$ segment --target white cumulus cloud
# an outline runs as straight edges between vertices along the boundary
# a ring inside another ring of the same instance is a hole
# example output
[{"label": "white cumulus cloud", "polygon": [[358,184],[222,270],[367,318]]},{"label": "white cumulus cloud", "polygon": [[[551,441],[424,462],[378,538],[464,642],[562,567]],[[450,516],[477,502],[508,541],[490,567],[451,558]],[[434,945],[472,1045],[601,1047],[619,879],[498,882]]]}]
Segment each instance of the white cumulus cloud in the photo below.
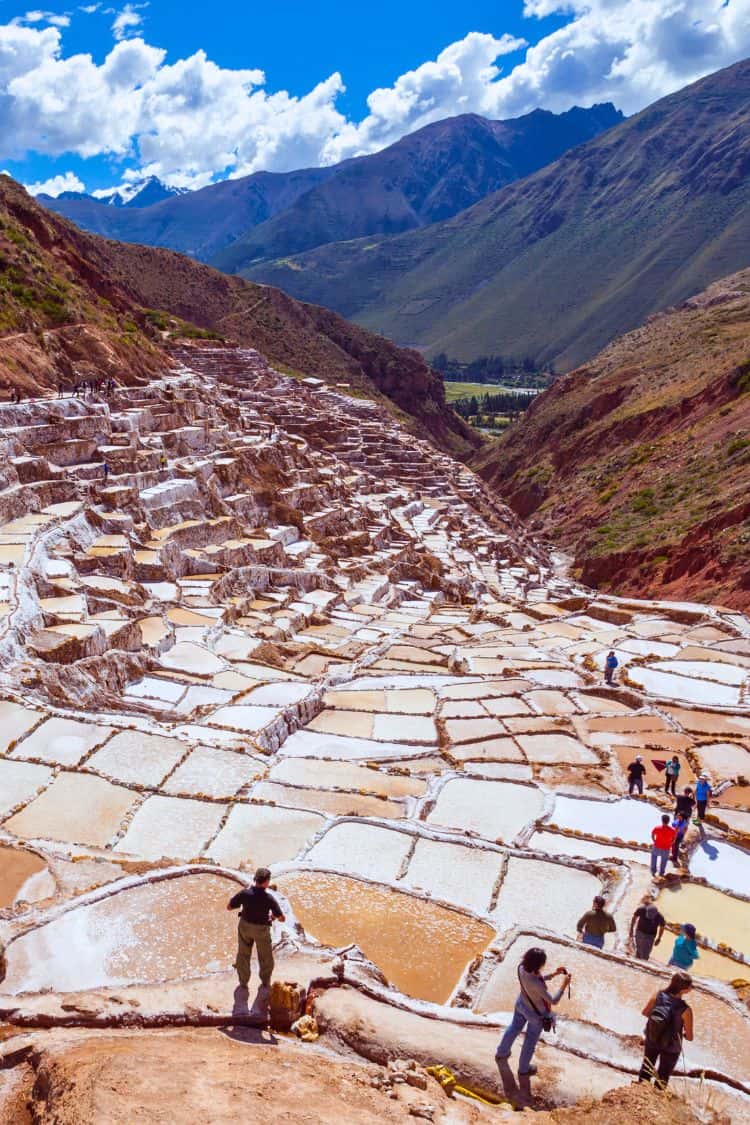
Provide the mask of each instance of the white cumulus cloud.
[{"label": "white cumulus cloud", "polygon": [[195,188],[221,177],[331,163],[353,155],[372,152],[429,123],[459,113],[472,112],[495,118],[518,116],[539,106],[556,111],[607,100],[628,113],[706,74],[750,54],[750,0],[524,0],[531,41],[539,18],[558,14],[565,22],[530,46],[514,36],[474,31],[367,98],[367,113],[358,121],[345,116],[337,106],[347,75],[332,73],[302,95],[267,88],[262,70],[221,67],[200,50],[185,58],[167,61],[166,52],[138,35],[143,5],[134,3],[105,11],[114,16],[113,32],[118,41],[102,61],[86,53],[66,54],[59,26],[13,22],[0,26],[0,159],[20,159],[30,152],[57,157],[70,152],[82,157],[107,155],[120,163],[123,183],[154,174],[175,186]]},{"label": "white cumulus cloud", "polygon": [[31,195],[44,194],[55,197],[66,191],[85,192],[85,185],[78,176],[72,172],[68,171],[63,174],[57,174],[46,180],[24,185]]}]

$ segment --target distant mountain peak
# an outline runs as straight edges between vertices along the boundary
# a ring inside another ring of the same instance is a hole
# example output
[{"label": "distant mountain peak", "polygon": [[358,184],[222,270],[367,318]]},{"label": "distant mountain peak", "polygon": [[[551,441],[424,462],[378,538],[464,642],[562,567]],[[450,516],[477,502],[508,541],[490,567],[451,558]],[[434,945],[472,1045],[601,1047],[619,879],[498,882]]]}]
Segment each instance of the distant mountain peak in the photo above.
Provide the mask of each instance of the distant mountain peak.
[{"label": "distant mountain peak", "polygon": [[119,188],[107,195],[99,196],[100,201],[116,207],[145,207],[172,197],[184,194],[187,189],[178,188],[167,185],[156,176],[152,175],[144,179]]}]

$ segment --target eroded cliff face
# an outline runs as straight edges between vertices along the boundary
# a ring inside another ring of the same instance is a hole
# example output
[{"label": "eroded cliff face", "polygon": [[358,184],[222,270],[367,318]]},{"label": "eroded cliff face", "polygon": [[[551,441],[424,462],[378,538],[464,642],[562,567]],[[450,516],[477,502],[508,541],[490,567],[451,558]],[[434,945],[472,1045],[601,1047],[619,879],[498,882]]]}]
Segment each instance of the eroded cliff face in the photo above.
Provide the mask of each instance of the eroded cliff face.
[{"label": "eroded cliff face", "polygon": [[594,360],[559,381],[535,402],[523,420],[495,447],[480,454],[478,470],[531,526],[573,554],[576,571],[585,582],[613,592],[713,599],[745,609],[750,601],[750,270],[722,280],[678,308],[651,318],[643,327],[614,342]]}]

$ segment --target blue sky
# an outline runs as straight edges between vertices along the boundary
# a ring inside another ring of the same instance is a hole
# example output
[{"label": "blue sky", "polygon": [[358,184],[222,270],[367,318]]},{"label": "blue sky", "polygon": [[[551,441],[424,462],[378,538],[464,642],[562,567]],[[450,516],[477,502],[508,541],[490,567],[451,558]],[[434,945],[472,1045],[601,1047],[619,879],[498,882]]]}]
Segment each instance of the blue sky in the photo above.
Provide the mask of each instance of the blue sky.
[{"label": "blue sky", "polygon": [[0,10],[0,166],[33,187],[103,189],[153,173],[179,186],[196,187],[229,176],[324,163],[379,149],[432,120],[467,111],[494,117],[516,116],[539,106],[556,111],[610,99],[627,114],[698,77],[750,54],[750,0],[467,0],[463,3],[383,0],[375,7],[334,0],[264,4],[226,0],[209,5],[171,0],[55,3],[36,9],[4,2]]}]

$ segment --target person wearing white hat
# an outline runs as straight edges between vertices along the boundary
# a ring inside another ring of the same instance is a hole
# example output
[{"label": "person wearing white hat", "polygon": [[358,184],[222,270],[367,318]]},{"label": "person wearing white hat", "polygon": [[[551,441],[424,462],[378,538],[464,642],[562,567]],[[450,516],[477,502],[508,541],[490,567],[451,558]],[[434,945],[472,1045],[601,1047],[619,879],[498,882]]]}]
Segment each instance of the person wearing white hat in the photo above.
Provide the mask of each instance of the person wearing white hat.
[{"label": "person wearing white hat", "polygon": [[695,788],[695,795],[698,821],[704,821],[706,810],[708,802],[712,795],[712,790],[707,772],[702,772]]},{"label": "person wearing white hat", "polygon": [[638,791],[639,795],[643,795],[643,780],[646,770],[644,763],[641,755],[637,755],[634,761],[627,766],[629,786],[629,795],[632,796],[635,788]]}]

